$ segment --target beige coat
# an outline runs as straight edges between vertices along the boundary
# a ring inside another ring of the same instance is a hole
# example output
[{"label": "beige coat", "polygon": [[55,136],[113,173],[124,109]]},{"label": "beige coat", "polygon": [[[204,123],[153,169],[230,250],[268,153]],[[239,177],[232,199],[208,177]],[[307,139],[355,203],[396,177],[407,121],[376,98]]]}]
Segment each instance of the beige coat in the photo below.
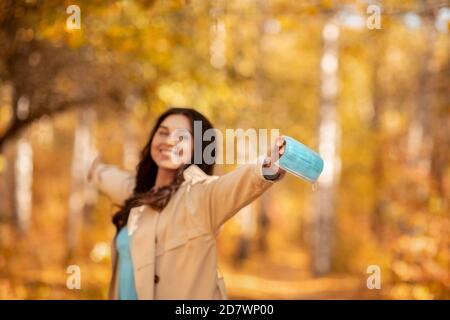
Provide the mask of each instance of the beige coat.
[{"label": "beige coat", "polygon": [[[160,214],[148,206],[135,207],[130,211],[128,227],[131,238],[130,248],[134,271],[136,292],[139,299],[228,299],[223,278],[218,269],[217,261],[216,238],[220,227],[242,208],[250,203],[271,186],[275,182],[265,179],[262,175],[260,163],[242,165],[231,172],[220,177],[207,175],[196,165],[189,166],[184,172],[185,181]],[[132,173],[121,170],[114,166],[99,164],[95,170],[93,179],[97,186],[117,204],[122,204],[132,192],[136,180]],[[114,238],[112,245],[112,275],[109,292],[109,299],[118,299],[117,255]]]}]

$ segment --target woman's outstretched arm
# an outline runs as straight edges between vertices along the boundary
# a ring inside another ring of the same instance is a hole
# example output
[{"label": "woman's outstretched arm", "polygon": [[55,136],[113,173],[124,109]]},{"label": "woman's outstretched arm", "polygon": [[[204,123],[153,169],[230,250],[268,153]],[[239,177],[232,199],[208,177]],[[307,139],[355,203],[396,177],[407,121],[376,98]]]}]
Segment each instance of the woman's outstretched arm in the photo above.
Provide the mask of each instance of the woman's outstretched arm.
[{"label": "woman's outstretched arm", "polygon": [[[242,165],[230,172],[222,176],[213,178],[204,183],[198,183],[190,190],[191,196],[189,201],[196,211],[195,215],[200,214],[202,219],[206,224],[208,229],[215,234],[221,226],[241,209],[256,199],[276,182],[282,179],[285,173],[282,169],[272,166],[266,170],[266,163],[270,166],[270,162],[279,157],[284,151],[284,140],[279,140],[272,150],[268,157],[261,159],[255,164],[250,164]],[[274,157],[274,152],[281,152]]]},{"label": "woman's outstretched arm", "polygon": [[119,169],[117,166],[101,163],[99,157],[97,156],[92,163],[89,169],[87,179],[95,184],[99,190],[110,198],[116,205],[122,205],[127,198],[132,194],[135,184],[135,175],[131,172]]}]

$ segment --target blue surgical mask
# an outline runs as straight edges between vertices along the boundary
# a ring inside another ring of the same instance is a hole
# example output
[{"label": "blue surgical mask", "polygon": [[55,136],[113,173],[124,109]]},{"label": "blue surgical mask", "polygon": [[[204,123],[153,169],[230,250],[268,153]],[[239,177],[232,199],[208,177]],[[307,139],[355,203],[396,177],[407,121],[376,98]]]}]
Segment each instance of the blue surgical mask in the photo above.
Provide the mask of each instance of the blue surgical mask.
[{"label": "blue surgical mask", "polygon": [[317,180],[323,169],[324,165],[323,159],[315,152],[296,140],[288,136],[283,136],[286,143],[284,152],[279,159],[279,166],[288,172],[296,176],[304,179],[312,183],[313,183]]}]

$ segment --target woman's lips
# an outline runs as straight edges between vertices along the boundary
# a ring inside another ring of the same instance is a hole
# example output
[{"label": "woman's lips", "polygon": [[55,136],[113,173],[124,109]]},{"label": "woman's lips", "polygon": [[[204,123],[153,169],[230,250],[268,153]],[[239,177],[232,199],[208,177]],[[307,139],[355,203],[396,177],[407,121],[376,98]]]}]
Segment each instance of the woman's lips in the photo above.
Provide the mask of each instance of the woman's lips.
[{"label": "woman's lips", "polygon": [[176,149],[162,148],[158,150],[160,151],[159,152],[165,157],[171,157],[177,154],[176,151]]},{"label": "woman's lips", "polygon": [[182,162],[181,158],[183,154],[183,150],[180,148],[176,147],[172,148],[163,147],[158,149],[158,151],[162,159],[162,160],[167,161],[178,164]]}]

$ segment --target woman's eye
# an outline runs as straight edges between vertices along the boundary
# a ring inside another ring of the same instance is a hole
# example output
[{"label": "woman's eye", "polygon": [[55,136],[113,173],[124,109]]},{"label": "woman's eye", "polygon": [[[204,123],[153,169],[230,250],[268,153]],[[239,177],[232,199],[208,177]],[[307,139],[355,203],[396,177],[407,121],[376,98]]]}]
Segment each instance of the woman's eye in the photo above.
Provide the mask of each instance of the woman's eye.
[{"label": "woman's eye", "polygon": [[185,130],[178,129],[172,133],[173,137],[179,141],[180,142],[184,141],[188,141],[190,138],[190,134],[189,132]]},{"label": "woman's eye", "polygon": [[163,131],[159,131],[159,135],[162,136],[166,136],[169,134],[167,132]]}]

